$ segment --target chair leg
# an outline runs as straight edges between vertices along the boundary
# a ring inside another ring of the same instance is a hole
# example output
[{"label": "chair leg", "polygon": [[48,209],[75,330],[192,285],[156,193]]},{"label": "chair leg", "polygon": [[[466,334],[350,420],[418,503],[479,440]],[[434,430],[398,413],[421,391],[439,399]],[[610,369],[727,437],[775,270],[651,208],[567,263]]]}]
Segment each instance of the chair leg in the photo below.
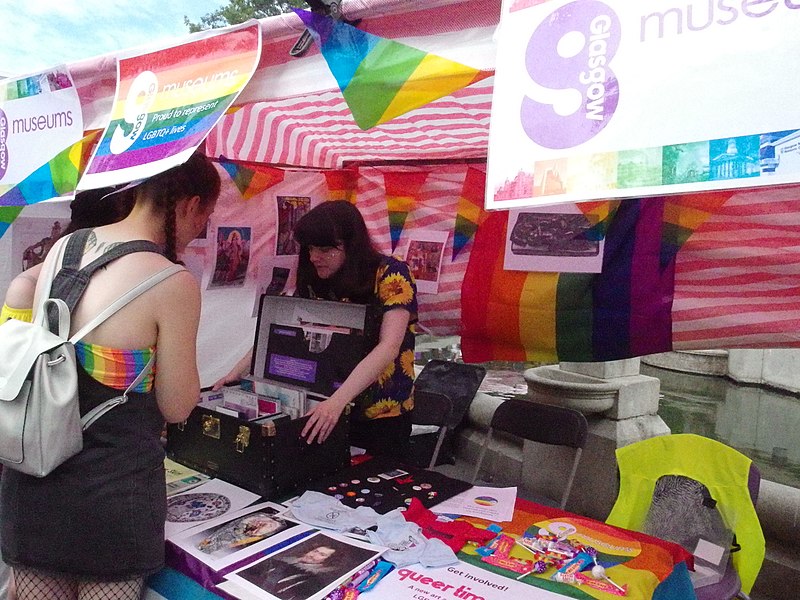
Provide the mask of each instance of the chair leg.
[{"label": "chair leg", "polygon": [[488,431],[477,462],[470,482],[474,485],[477,478],[479,474],[480,468],[483,461],[490,442],[492,437],[493,431],[491,426]]},{"label": "chair leg", "polygon": [[564,510],[573,484],[577,468],[582,454],[582,449],[577,447],[576,451],[575,456],[569,477],[568,478],[564,492],[561,499],[560,508]]},{"label": "chair leg", "polygon": [[435,448],[428,468],[432,469],[436,466],[436,462],[442,445],[447,432],[447,426],[441,426],[439,434]]}]

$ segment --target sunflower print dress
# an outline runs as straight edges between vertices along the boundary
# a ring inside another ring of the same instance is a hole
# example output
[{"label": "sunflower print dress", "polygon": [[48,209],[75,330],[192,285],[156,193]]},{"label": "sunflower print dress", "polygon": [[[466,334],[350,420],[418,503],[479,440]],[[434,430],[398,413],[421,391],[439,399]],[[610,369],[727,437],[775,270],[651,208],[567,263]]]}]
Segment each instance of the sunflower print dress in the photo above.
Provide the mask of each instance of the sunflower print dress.
[{"label": "sunflower print dress", "polygon": [[418,316],[417,294],[415,282],[406,263],[394,257],[386,256],[376,272],[376,304],[381,307],[383,314],[394,309],[404,309],[410,312],[409,323],[397,357],[379,377],[372,389],[372,394],[360,398],[356,407],[357,418],[369,420],[373,419],[399,416],[413,409],[414,354],[415,344],[414,331]]}]

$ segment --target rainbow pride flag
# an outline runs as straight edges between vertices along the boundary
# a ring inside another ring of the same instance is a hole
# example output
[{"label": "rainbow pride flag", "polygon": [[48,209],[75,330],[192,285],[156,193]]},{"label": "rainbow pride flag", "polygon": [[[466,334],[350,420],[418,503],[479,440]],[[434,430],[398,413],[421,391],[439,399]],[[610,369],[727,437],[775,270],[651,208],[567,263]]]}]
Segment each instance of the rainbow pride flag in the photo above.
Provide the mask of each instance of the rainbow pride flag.
[{"label": "rainbow pride flag", "polygon": [[334,75],[357,124],[364,131],[490,76],[490,72],[479,70],[412,47],[365,32],[345,23],[319,14],[297,9],[293,9],[309,30]]},{"label": "rainbow pride flag", "polygon": [[629,200],[589,209],[601,211],[594,216],[606,224],[602,273],[554,273],[507,271],[503,268],[508,212],[492,212],[478,230],[462,288],[462,352],[469,363],[500,360],[546,362],[568,361],[585,362],[616,360],[673,350],[673,300],[675,296],[675,270],[677,253],[697,228],[733,195],[732,190],[714,193]]}]

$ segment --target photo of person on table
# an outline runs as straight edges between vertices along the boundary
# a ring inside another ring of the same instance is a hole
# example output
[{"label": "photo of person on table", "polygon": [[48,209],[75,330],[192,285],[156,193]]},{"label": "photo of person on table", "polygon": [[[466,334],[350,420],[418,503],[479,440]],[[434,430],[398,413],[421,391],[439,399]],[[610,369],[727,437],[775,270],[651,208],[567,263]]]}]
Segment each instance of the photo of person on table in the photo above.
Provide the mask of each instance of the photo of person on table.
[{"label": "photo of person on table", "polygon": [[[364,220],[357,208],[347,201],[327,201],[315,207],[298,221],[293,235],[300,245],[296,296],[373,305],[381,308],[382,314],[378,343],[356,367],[337,390],[326,400],[309,411],[310,418],[302,433],[308,443],[325,442],[345,408],[351,401],[357,401],[350,420],[351,445],[366,449],[370,455],[388,455],[402,458],[408,454],[413,404],[414,352],[414,325],[417,320],[417,295],[415,282],[406,263],[396,258],[382,254],[375,249]],[[252,349],[229,373],[214,385],[216,390],[226,383],[236,381],[249,371]],[[370,394],[360,394],[371,387]]]},{"label": "photo of person on table", "polygon": [[358,547],[322,534],[318,534],[309,537],[292,546],[277,552],[266,559],[236,573],[242,578],[281,600],[303,600],[316,594],[326,587],[376,556],[376,552],[372,549]]}]

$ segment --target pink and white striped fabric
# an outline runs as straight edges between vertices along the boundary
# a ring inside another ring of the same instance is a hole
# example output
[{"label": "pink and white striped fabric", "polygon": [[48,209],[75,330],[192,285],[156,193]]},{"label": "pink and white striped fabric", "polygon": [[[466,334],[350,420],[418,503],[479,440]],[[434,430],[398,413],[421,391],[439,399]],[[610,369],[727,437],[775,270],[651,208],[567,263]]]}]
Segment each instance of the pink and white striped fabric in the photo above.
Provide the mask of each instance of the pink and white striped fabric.
[{"label": "pink and white striped fabric", "polygon": [[337,168],[354,162],[367,164],[388,161],[418,161],[422,156],[427,161],[458,159],[485,159],[491,106],[492,78],[487,79],[368,131],[363,131],[356,125],[340,91],[326,91],[295,98],[254,103],[226,116],[212,132],[207,141],[207,150],[210,154],[236,160],[320,168]]},{"label": "pink and white striped fabric", "polygon": [[[422,326],[437,335],[458,335],[461,328],[461,284],[464,278],[472,246],[468,244],[452,261],[453,234],[459,199],[461,195],[468,165],[440,165],[431,169],[420,191],[420,196],[414,208],[410,211],[397,248],[398,253],[405,249],[404,242],[414,230],[431,230],[446,231],[450,233],[444,252],[437,294],[419,294],[419,320]],[[356,204],[366,221],[372,237],[380,251],[387,254],[391,254],[391,240],[383,173],[388,170],[399,170],[403,167],[361,167],[359,171],[359,185]],[[485,171],[485,164],[473,164],[472,167]]]},{"label": "pink and white striped fabric", "polygon": [[673,309],[673,348],[683,350],[717,348],[760,348],[797,347],[800,328],[800,186],[745,191],[734,195],[692,234],[677,255]]}]

